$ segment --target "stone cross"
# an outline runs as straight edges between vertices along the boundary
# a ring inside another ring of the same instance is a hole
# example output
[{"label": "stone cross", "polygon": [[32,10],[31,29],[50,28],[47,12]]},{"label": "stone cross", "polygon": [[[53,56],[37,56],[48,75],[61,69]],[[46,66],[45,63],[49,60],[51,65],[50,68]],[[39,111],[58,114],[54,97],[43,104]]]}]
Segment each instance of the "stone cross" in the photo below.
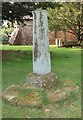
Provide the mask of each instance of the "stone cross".
[{"label": "stone cross", "polygon": [[47,74],[51,72],[51,67],[50,56],[49,47],[49,43],[48,28],[48,22],[47,15],[47,11],[43,10],[37,10],[33,11],[33,73],[40,75],[42,75]]}]

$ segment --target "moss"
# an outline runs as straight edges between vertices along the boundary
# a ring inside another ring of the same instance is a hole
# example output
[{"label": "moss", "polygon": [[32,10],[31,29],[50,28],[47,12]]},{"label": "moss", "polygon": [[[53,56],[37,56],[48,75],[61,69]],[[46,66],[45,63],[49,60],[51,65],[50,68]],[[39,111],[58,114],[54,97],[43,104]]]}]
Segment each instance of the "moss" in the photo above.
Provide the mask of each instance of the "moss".
[{"label": "moss", "polygon": [[15,101],[15,104],[22,106],[37,106],[41,105],[41,100],[38,94],[39,93],[33,92],[31,93],[26,95],[19,98]]}]

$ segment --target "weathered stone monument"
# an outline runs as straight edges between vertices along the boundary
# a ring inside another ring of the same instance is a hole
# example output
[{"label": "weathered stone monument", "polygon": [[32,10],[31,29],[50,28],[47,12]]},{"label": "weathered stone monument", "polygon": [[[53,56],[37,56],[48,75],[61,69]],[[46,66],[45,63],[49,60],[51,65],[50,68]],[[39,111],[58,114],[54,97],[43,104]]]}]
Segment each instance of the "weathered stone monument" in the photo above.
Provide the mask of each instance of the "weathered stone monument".
[{"label": "weathered stone monument", "polygon": [[46,82],[48,83],[52,82],[54,84],[53,82],[55,82],[55,79],[58,77],[54,74],[56,73],[51,73],[51,63],[50,59],[49,44],[48,28],[48,26],[47,11],[43,10],[37,10],[33,11],[33,73],[28,75],[28,81],[31,85],[34,84],[34,86],[40,86],[42,87],[43,85],[46,86]]},{"label": "weathered stone monument", "polygon": [[49,47],[49,43],[48,28],[48,24],[47,15],[47,11],[43,10],[37,10],[33,12],[33,72],[40,75],[49,73],[50,71],[51,73],[51,67],[50,56]]},{"label": "weathered stone monument", "polygon": [[[57,76],[55,73],[51,72],[51,63],[50,58],[49,45],[48,28],[47,12],[44,10],[37,10],[33,11],[33,72],[28,74],[27,81],[21,84],[17,85],[13,85],[8,88],[4,91],[2,96],[5,101],[7,101],[13,105],[13,104],[19,106],[37,106],[45,109],[43,100],[41,98],[45,97],[43,93],[42,95],[41,92],[44,90],[47,94],[47,98],[50,103],[49,103],[50,105],[51,101],[56,102],[67,99],[71,94],[73,92],[78,92],[79,88],[80,87],[76,86],[71,82],[68,85],[69,80],[64,82],[64,83],[61,88],[60,88],[56,90],[53,88],[55,88],[55,84],[57,80]],[[39,88],[42,91],[40,92],[39,93]],[[44,88],[46,89],[41,89]]]}]

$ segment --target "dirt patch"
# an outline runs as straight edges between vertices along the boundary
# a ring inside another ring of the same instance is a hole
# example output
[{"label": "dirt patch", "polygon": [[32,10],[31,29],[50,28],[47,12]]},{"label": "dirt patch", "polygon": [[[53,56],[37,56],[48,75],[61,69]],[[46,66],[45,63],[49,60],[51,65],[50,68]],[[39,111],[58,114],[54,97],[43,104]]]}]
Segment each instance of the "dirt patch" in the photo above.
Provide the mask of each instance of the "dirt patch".
[{"label": "dirt patch", "polygon": [[49,100],[52,101],[53,100],[55,102],[59,102],[61,100],[65,100],[67,97],[68,99],[68,97],[64,91],[53,91],[48,93],[50,94],[47,96],[49,96]]},{"label": "dirt patch", "polygon": [[[65,81],[64,84],[61,89],[59,89],[55,91],[55,90],[48,93],[49,100],[52,101],[53,99],[54,102],[58,102],[69,98],[72,97],[71,94],[72,96],[73,94],[73,98],[79,90],[79,87],[75,85],[72,81],[68,80],[70,81]],[[66,85],[66,83],[67,83],[67,84]],[[71,85],[71,83],[72,83],[72,84]]]},{"label": "dirt patch", "polygon": [[12,52],[12,50],[2,50],[2,54],[6,54]]}]

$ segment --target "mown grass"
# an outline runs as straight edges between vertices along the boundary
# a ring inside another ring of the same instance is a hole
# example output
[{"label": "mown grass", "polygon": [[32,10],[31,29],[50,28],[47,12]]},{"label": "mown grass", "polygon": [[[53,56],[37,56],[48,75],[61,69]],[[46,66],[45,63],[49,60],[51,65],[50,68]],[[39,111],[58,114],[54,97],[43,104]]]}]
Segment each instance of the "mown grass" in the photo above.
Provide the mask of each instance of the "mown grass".
[{"label": "mown grass", "polygon": [[[20,107],[14,106],[11,105],[3,102],[3,108],[2,106],[3,114],[3,118],[80,118],[81,116],[81,97],[80,92],[74,97],[72,95],[70,99],[56,103],[47,104],[48,102],[48,100],[46,98],[46,94],[44,90],[41,94],[44,94],[45,97],[43,98],[42,98],[44,103],[46,107],[46,109],[48,108],[50,109],[50,113],[49,111],[45,112],[43,109],[39,108]],[[9,86],[13,84],[17,84],[24,83],[28,74],[28,73],[32,72],[32,47],[30,46],[2,46],[2,49],[5,50],[15,50],[11,52],[4,52],[3,56],[2,67],[2,89],[4,90]],[[81,85],[81,52],[80,48],[56,48],[55,46],[51,46],[50,48],[51,56],[51,61],[52,71],[56,73],[58,76],[58,83],[55,87],[55,88],[59,88],[62,83],[64,83],[65,80],[72,80],[76,85],[80,87]]]},{"label": "mown grass", "polygon": [[21,46],[17,45],[2,45],[1,43],[0,48],[0,50],[16,50],[14,51],[20,50],[25,51],[26,50],[31,51],[32,47],[33,46],[21,45],[23,46],[19,45]]}]

